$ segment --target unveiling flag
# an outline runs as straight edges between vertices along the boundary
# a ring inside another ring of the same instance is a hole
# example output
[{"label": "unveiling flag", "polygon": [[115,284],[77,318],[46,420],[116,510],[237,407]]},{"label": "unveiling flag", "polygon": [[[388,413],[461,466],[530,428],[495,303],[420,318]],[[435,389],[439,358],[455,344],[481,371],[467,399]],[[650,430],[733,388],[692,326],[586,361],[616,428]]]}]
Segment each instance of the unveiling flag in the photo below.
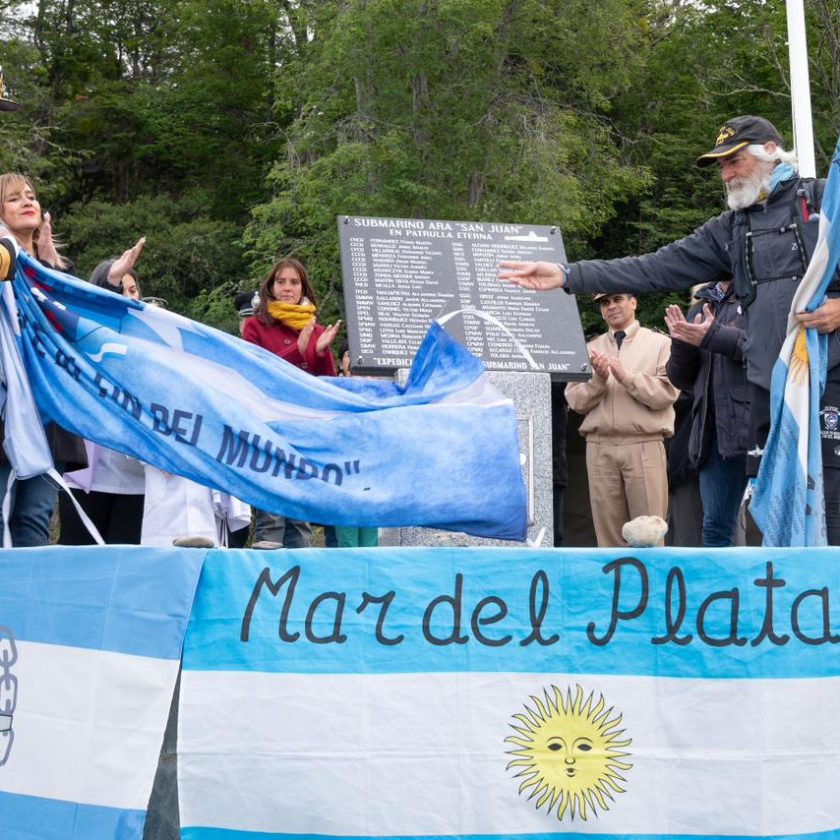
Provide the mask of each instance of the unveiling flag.
[{"label": "unveiling flag", "polygon": [[220,489],[259,508],[298,519],[346,525],[432,526],[503,539],[524,540],[526,529],[525,490],[521,475],[516,414],[513,404],[489,384],[482,363],[434,323],[418,352],[406,386],[375,380],[316,378],[256,346],[156,307],[123,298],[39,265],[21,252],[14,287],[20,318],[20,352],[40,413],[81,436],[207,486]]},{"label": "unveiling flag", "polygon": [[818,334],[816,329],[804,329],[795,318],[796,313],[815,310],[824,302],[826,290],[836,271],[840,257],[840,226],[837,222],[840,202],[840,140],[838,140],[821,203],[818,240],[805,274],[792,301],[785,340],[773,370],[771,381],[771,430],[764,450],[750,510],[763,535],[763,544],[767,546],[823,546],[827,544],[819,419],[819,401],[825,385],[827,361],[827,336]]},{"label": "unveiling flag", "polygon": [[11,840],[140,840],[178,669],[183,638],[204,554],[200,551],[111,548],[48,548],[3,551],[0,563],[0,839]]},{"label": "unveiling flag", "polygon": [[368,551],[312,550],[277,553],[209,552],[185,644],[179,719],[179,790],[183,840],[268,840],[284,838],[510,838],[536,840],[562,835],[643,840],[708,837],[840,838],[840,771],[838,551],[814,549],[806,562],[790,551],[739,549],[716,552],[649,550],[378,549]]}]

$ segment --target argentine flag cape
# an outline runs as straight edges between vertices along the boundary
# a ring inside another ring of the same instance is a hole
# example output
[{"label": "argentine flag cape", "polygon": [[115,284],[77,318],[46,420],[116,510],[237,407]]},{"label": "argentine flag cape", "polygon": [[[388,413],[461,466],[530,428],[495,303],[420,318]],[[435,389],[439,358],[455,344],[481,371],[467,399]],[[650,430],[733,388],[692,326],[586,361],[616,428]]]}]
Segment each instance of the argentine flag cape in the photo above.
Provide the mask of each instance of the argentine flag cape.
[{"label": "argentine flag cape", "polygon": [[836,270],[840,256],[840,227],[838,223],[838,205],[840,201],[840,174],[838,170],[840,143],[838,139],[821,204],[818,241],[804,276],[793,299],[788,320],[787,335],[774,368],[771,381],[771,429],[764,451],[750,510],[763,535],[763,544],[769,546],[822,546],[827,545],[819,420],[819,401],[825,386],[829,336],[818,334],[815,329],[804,329],[796,319],[796,313],[814,311],[824,302],[826,290]]},{"label": "argentine flag cape", "polygon": [[50,465],[40,427],[32,421],[32,398],[44,421],[52,420],[84,438],[241,499],[261,509],[301,520],[363,526],[432,526],[500,539],[523,540],[526,532],[526,512],[514,406],[488,383],[482,363],[433,323],[415,359],[406,385],[363,379],[315,378],[254,345],[164,310],[108,292],[41,265],[20,252],[13,294],[5,283],[0,310],[0,346],[6,390],[6,448],[19,476],[38,474]]}]

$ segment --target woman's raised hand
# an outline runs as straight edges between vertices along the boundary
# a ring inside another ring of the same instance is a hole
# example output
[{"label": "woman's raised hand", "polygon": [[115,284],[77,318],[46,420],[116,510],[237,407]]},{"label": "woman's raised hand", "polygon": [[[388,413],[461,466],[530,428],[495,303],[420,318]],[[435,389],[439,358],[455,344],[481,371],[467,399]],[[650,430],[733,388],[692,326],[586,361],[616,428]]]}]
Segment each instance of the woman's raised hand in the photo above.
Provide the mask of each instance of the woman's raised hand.
[{"label": "woman's raised hand", "polygon": [[[316,347],[316,351],[319,355],[325,353],[334,340],[340,328],[342,322],[339,320],[334,324],[325,328],[317,340]],[[310,321],[301,331],[298,338],[298,349],[301,355],[305,355],[307,349],[316,324],[314,316]]]},{"label": "woman's raised hand", "polygon": [[318,339],[316,346],[316,351],[320,354],[325,353],[336,337],[340,328],[342,322],[338,320],[332,326],[326,327]]},{"label": "woman's raised hand", "polygon": [[306,324],[300,332],[297,343],[299,352],[302,356],[305,355],[310,340],[316,324],[316,318],[313,316],[310,321]]},{"label": "woman's raised hand", "polygon": [[142,252],[146,239],[145,237],[141,237],[135,245],[125,251],[118,259],[114,261],[108,273],[108,281],[115,286],[119,286],[123,277],[136,265]]},{"label": "woman's raised hand", "polygon": [[38,232],[37,254],[40,260],[52,266],[57,266],[61,264],[61,259],[55,246],[53,239],[51,220],[51,214],[47,212],[43,215],[43,220]]}]

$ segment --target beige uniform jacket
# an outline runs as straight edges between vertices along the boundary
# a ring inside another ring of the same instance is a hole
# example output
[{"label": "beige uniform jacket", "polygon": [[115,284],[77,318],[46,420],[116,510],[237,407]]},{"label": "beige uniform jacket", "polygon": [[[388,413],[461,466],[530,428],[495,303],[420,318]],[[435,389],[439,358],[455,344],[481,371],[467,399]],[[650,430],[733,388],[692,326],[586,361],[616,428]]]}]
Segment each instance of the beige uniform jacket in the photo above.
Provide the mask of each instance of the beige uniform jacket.
[{"label": "beige uniform jacket", "polygon": [[606,381],[593,372],[592,380],[567,384],[565,394],[569,406],[578,413],[586,415],[579,431],[588,441],[614,439],[629,443],[667,438],[673,434],[674,418],[673,404],[680,391],[669,382],[666,373],[666,365],[670,354],[671,342],[669,337],[640,326],[636,320],[627,328],[620,352],[611,330],[589,342],[588,346],[610,356],[619,358],[626,372],[624,381],[619,383],[611,373]]}]

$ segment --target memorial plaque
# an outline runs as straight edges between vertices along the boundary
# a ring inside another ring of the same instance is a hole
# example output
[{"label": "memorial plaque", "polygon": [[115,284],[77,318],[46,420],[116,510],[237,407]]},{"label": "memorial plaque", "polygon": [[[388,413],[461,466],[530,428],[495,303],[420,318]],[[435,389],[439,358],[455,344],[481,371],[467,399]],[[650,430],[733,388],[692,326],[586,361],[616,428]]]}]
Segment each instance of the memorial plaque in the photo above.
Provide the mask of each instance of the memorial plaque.
[{"label": "memorial plaque", "polygon": [[[504,325],[516,342],[498,325],[467,311],[447,321],[444,328],[492,370],[548,373],[559,380],[580,380],[590,378],[589,362],[575,297],[561,292],[544,293],[521,289],[498,279],[498,263],[504,259],[566,262],[560,228],[535,225],[340,216],[338,220],[348,338],[354,370],[360,373],[379,373],[409,367],[431,321],[463,309],[479,310]],[[516,345],[517,341],[528,351],[537,367],[532,366]]]}]

